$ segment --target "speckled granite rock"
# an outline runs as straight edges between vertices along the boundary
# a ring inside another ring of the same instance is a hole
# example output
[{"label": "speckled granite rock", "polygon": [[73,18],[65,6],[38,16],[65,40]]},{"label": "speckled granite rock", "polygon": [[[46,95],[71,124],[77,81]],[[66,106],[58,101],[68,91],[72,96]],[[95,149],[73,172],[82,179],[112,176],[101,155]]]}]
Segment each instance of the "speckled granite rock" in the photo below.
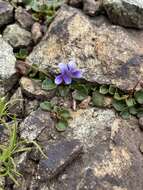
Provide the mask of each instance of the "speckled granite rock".
[{"label": "speckled granite rock", "polygon": [[13,52],[13,48],[0,36],[0,96],[2,96],[11,89],[16,82],[17,80],[16,72],[15,67],[16,59]]},{"label": "speckled granite rock", "polygon": [[108,15],[108,16],[112,23],[121,25],[127,27],[132,27],[136,28],[143,29],[143,1],[141,0],[103,0],[103,5]]},{"label": "speckled granite rock", "polygon": [[143,31],[126,30],[121,27],[112,25],[103,17],[98,17],[93,21],[90,20],[77,9],[65,6],[58,11],[57,15],[52,24],[51,24],[46,36],[43,39],[34,49],[30,55],[27,60],[32,64],[36,64],[43,69],[47,69],[52,72],[58,72],[57,67],[58,62],[66,62],[71,58],[75,58],[77,62],[79,68],[84,69],[83,78],[89,81],[96,82],[102,84],[104,83],[113,84],[120,88],[124,90],[132,90],[135,86],[140,78],[142,78],[143,74],[142,64],[143,60],[143,45],[142,41]]},{"label": "speckled granite rock", "polygon": [[31,37],[31,33],[28,31],[22,28],[17,24],[11,24],[13,25],[8,25],[4,31],[3,34],[3,38],[10,44],[15,48],[28,46],[31,42],[32,38]]},{"label": "speckled granite rock", "polygon": [[20,134],[21,138],[22,138],[26,139],[30,141],[35,140],[42,131],[43,129],[51,126],[52,124],[53,126],[53,122],[51,118],[49,113],[47,112],[45,112],[39,109],[40,110],[33,111],[30,115],[26,117],[22,123],[20,125]]}]

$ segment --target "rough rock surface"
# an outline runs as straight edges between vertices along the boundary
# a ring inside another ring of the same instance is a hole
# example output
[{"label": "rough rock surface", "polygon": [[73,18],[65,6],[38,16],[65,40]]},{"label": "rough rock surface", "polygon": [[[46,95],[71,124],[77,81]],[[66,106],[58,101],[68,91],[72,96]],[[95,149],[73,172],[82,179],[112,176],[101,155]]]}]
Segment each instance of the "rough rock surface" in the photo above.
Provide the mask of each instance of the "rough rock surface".
[{"label": "rough rock surface", "polygon": [[143,190],[143,183],[142,178],[143,172],[142,168],[143,164],[143,157],[139,150],[139,146],[142,141],[143,134],[141,134],[137,123],[137,120],[133,118],[127,121],[117,117],[112,110],[106,110],[90,108],[85,110],[80,110],[72,114],[74,119],[70,122],[70,126],[72,130],[67,134],[66,133],[68,139],[79,139],[83,143],[84,147],[84,153],[81,158],[75,162],[64,171],[56,180],[51,182],[50,188],[56,190],[62,189],[75,190],[93,190],[97,189],[106,190]]},{"label": "rough rock surface", "polygon": [[4,95],[4,93],[11,89],[15,83],[17,79],[16,74],[15,65],[16,59],[13,52],[13,48],[0,36],[0,96]]},{"label": "rough rock surface", "polygon": [[141,0],[103,0],[103,5],[112,23],[121,25],[127,27],[132,27],[136,28],[143,29],[143,1]]},{"label": "rough rock surface", "polygon": [[8,42],[15,48],[27,46],[31,43],[31,33],[28,31],[22,28],[17,24],[14,24],[7,26],[3,33],[3,38]]},{"label": "rough rock surface", "polygon": [[33,24],[34,24],[34,20],[32,19],[32,15],[29,14],[26,10],[21,7],[18,7],[15,12],[15,18],[21,26],[22,27],[26,29],[30,30]]},{"label": "rough rock surface", "polygon": [[13,21],[13,8],[10,4],[9,2],[4,1],[0,0],[0,27],[9,23]]},{"label": "rough rock surface", "polygon": [[47,112],[45,112],[39,109],[40,110],[37,110],[33,112],[27,117],[25,119],[20,125],[20,132],[21,138],[22,138],[26,139],[30,141],[35,140],[42,131],[43,130],[48,127],[52,126],[53,124],[53,122],[51,118],[49,113]]},{"label": "rough rock surface", "polygon": [[41,181],[45,181],[50,179],[54,177],[60,173],[60,171],[64,171],[62,170],[73,161],[82,151],[82,146],[80,142],[76,140],[67,141],[63,140],[65,141],[62,141],[48,145],[45,149],[45,151],[48,157],[47,159],[41,159],[38,166],[38,170],[39,176]]},{"label": "rough rock surface", "polygon": [[42,84],[40,80],[38,81],[39,80],[30,79],[26,77],[22,77],[20,81],[20,85],[22,89],[23,93],[29,97],[39,99],[37,100],[50,99],[52,96],[53,98],[54,92],[55,91],[46,91],[42,90]]},{"label": "rough rock surface", "polygon": [[11,102],[8,107],[9,107],[9,110],[10,114],[14,114],[19,117],[20,117],[20,118],[24,116],[24,101],[22,93],[20,86],[15,92],[11,98],[10,97],[10,102]]},{"label": "rough rock surface", "polygon": [[93,21],[90,20],[78,10],[67,6],[63,6],[58,12],[56,17],[48,30],[47,34],[39,44],[35,47],[33,51],[30,55],[27,60],[32,64],[37,64],[40,68],[47,69],[52,72],[58,72],[57,67],[58,63],[67,61],[72,58],[76,59],[78,67],[84,70],[83,78],[89,81],[101,83],[113,84],[120,88],[124,90],[132,90],[135,86],[140,78],[142,78],[143,72],[142,66],[143,58],[143,50],[142,39],[143,33],[142,31],[126,30],[121,27],[112,25],[103,17],[98,17]]}]

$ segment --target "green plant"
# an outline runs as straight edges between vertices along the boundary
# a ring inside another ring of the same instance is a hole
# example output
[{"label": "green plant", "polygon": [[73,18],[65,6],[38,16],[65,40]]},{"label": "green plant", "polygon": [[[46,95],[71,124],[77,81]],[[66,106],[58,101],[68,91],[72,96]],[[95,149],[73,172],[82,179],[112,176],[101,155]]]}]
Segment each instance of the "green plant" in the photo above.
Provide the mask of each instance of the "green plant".
[{"label": "green plant", "polygon": [[54,113],[54,114],[56,117],[57,121],[56,125],[56,129],[60,132],[65,131],[68,126],[68,119],[70,119],[71,118],[69,110],[63,107],[62,107],[55,105],[48,101],[45,101],[40,104],[40,108],[45,111],[48,111]]},{"label": "green plant", "polygon": [[30,151],[33,147],[30,145],[33,144],[40,151],[42,155],[46,157],[46,156],[43,152],[40,146],[34,141],[20,140],[17,135],[17,129],[18,123],[15,116],[13,117],[11,117],[11,122],[9,123],[6,122],[7,117],[10,117],[8,111],[8,106],[12,103],[11,101],[7,102],[6,103],[6,99],[3,97],[1,98],[0,99],[0,125],[3,127],[7,128],[7,129],[9,133],[8,135],[9,137],[6,143],[0,145],[0,176],[7,177],[11,178],[16,185],[20,185],[19,184],[16,178],[22,175],[17,171],[17,167],[15,162],[14,159],[15,154],[22,153],[20,152]]},{"label": "green plant", "polygon": [[28,53],[27,49],[24,49],[22,48],[18,51],[20,52],[15,53],[16,58],[19,59],[23,60],[26,59],[27,55],[28,57]]},{"label": "green plant", "polygon": [[23,0],[24,4],[29,6],[33,12],[32,14],[34,19],[36,20],[40,20],[42,19],[47,20],[45,21],[49,24],[52,20],[53,19],[55,14],[57,10],[63,3],[63,1],[61,0],[57,0],[47,1],[47,4],[38,5],[40,4],[36,1],[38,0],[24,0],[24,2]]}]

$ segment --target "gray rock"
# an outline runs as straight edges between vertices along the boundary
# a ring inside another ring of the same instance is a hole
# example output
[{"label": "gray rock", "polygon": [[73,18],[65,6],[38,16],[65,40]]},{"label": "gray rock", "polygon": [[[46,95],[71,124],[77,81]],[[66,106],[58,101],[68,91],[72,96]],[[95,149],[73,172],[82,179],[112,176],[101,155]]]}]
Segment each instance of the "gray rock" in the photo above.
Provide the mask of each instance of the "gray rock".
[{"label": "gray rock", "polygon": [[9,2],[4,1],[0,0],[0,27],[9,23],[13,21],[13,8],[10,4]]},{"label": "gray rock", "polygon": [[26,11],[27,10],[21,7],[18,7],[15,11],[15,18],[16,20],[21,26],[22,27],[26,29],[31,30],[32,24],[33,26],[34,21],[31,14],[30,14]]},{"label": "gray rock", "polygon": [[50,26],[48,31],[46,35],[43,39],[34,49],[27,59],[30,64],[36,64],[42,69],[46,69],[51,72],[57,74],[59,71],[57,66],[59,62],[66,62],[75,57],[77,64],[79,68],[84,70],[83,77],[85,79],[92,82],[97,82],[101,84],[114,84],[119,88],[123,90],[132,90],[143,75],[142,70],[142,65],[143,57],[141,56],[143,53],[143,44],[142,40],[143,32],[141,31],[127,30],[122,28],[118,26],[114,26],[107,22],[104,17],[98,17],[93,21],[90,20],[78,10],[67,6],[63,6],[58,12],[54,20]]},{"label": "gray rock", "polygon": [[83,3],[83,0],[67,0],[68,4],[72,6],[77,7],[77,8],[82,7]]},{"label": "gray rock", "polygon": [[21,90],[21,88],[19,87],[10,99],[10,103],[8,107],[9,107],[9,113],[11,114],[15,114],[19,117],[21,117],[19,118],[23,117],[24,113],[24,101],[23,96]]},{"label": "gray rock", "polygon": [[98,1],[92,0],[84,0],[83,3],[83,9],[85,13],[91,16],[94,16],[100,13],[102,9],[102,4],[101,0],[96,0]]},{"label": "gray rock", "polygon": [[25,114],[24,112],[25,116],[28,116],[29,114],[37,109],[39,105],[39,102],[35,99],[36,100],[31,100],[25,99]]},{"label": "gray rock", "polygon": [[41,159],[39,163],[38,170],[40,180],[45,182],[50,179],[56,176],[60,172],[79,155],[82,151],[82,146],[80,142],[76,140],[68,141],[64,141],[61,141],[54,144],[49,144],[45,149],[46,153],[47,151],[48,159]]},{"label": "gray rock", "polygon": [[0,96],[2,96],[11,89],[16,82],[17,80],[16,72],[15,67],[16,59],[13,52],[13,48],[5,41],[4,41],[2,37],[0,35],[0,90]]},{"label": "gray rock", "polygon": [[49,99],[54,96],[55,91],[51,90],[53,91],[48,91],[42,90],[42,84],[40,80],[38,80],[30,79],[26,77],[22,77],[20,81],[20,85],[23,92],[23,93],[29,97],[38,99],[39,100]]},{"label": "gray rock", "polygon": [[27,46],[31,43],[32,38],[31,37],[31,33],[28,31],[22,28],[17,24],[14,24],[7,26],[3,33],[3,38],[8,42],[15,48]]},{"label": "gray rock", "polygon": [[72,165],[68,166],[61,174],[61,175],[53,180],[48,187],[55,190],[63,189],[74,190],[93,190],[97,189],[106,190],[135,190],[133,189],[142,190],[143,188],[143,183],[142,178],[143,172],[142,168],[143,158],[142,154],[140,153],[139,146],[142,141],[143,135],[140,131],[138,125],[137,119],[133,118],[127,121],[115,115],[114,111],[107,109],[105,110],[101,109],[89,108],[84,110],[80,110],[72,113],[73,120],[70,121],[70,125],[69,132],[64,135],[68,140],[73,139],[77,139],[84,145],[83,149],[84,153],[80,159],[75,161]]},{"label": "gray rock", "polygon": [[45,112],[39,109],[40,110],[37,110],[33,112],[27,117],[24,120],[20,125],[20,134],[21,138],[27,139],[27,140],[31,141],[36,139],[44,129],[45,128],[47,128],[53,125],[53,120],[51,118],[50,114],[47,112]]},{"label": "gray rock", "polygon": [[143,27],[143,1],[141,0],[103,0],[103,6],[104,6],[109,18],[110,19],[112,23],[121,25],[127,27],[132,27],[142,29]]},{"label": "gray rock", "polygon": [[32,38],[35,43],[40,42],[38,41],[42,38],[41,25],[37,22],[35,22],[32,27],[31,34],[32,32]]}]

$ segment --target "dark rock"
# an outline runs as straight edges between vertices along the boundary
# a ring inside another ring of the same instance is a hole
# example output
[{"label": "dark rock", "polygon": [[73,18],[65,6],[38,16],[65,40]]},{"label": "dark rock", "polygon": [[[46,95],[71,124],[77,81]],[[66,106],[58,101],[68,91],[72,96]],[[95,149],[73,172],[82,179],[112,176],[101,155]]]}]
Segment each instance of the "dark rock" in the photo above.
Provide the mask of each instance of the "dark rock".
[{"label": "dark rock", "polygon": [[108,16],[112,23],[121,25],[127,27],[132,27],[142,29],[143,27],[143,1],[141,0],[103,0],[103,5],[108,15]]},{"label": "dark rock", "polygon": [[9,2],[4,1],[0,0],[0,27],[9,23],[13,21],[13,8],[10,4]]},{"label": "dark rock", "polygon": [[26,29],[31,30],[32,24],[33,26],[34,21],[31,14],[28,13],[27,10],[21,7],[18,7],[15,11],[15,18],[16,20],[21,26],[22,27]]},{"label": "dark rock", "polygon": [[94,0],[84,0],[83,3],[83,9],[85,13],[91,16],[94,16],[100,13],[102,9],[102,4],[101,0],[96,0],[98,1]]},{"label": "dark rock", "polygon": [[46,181],[52,178],[58,174],[79,155],[82,151],[82,146],[80,142],[76,140],[67,141],[66,140],[59,142],[49,145],[45,148],[48,156],[48,159],[44,159],[40,160],[38,168],[39,173],[41,182],[42,181]]},{"label": "dark rock", "polygon": [[142,131],[143,129],[143,117],[139,118],[139,126]]},{"label": "dark rock", "polygon": [[141,153],[143,154],[143,143],[141,143],[139,147]]},{"label": "dark rock", "polygon": [[45,128],[49,128],[54,125],[53,120],[51,118],[49,113],[43,111],[39,109],[33,112],[27,117],[24,120],[20,125],[20,134],[21,138],[27,139],[27,140],[31,141],[36,139]]},{"label": "dark rock", "polygon": [[80,8],[83,6],[83,0],[68,0],[68,4],[75,7]]},{"label": "dark rock", "polygon": [[23,118],[24,112],[24,101],[23,97],[20,86],[15,92],[11,98],[10,99],[10,103],[8,107],[9,111],[10,114],[15,115],[21,118],[22,116]]}]

